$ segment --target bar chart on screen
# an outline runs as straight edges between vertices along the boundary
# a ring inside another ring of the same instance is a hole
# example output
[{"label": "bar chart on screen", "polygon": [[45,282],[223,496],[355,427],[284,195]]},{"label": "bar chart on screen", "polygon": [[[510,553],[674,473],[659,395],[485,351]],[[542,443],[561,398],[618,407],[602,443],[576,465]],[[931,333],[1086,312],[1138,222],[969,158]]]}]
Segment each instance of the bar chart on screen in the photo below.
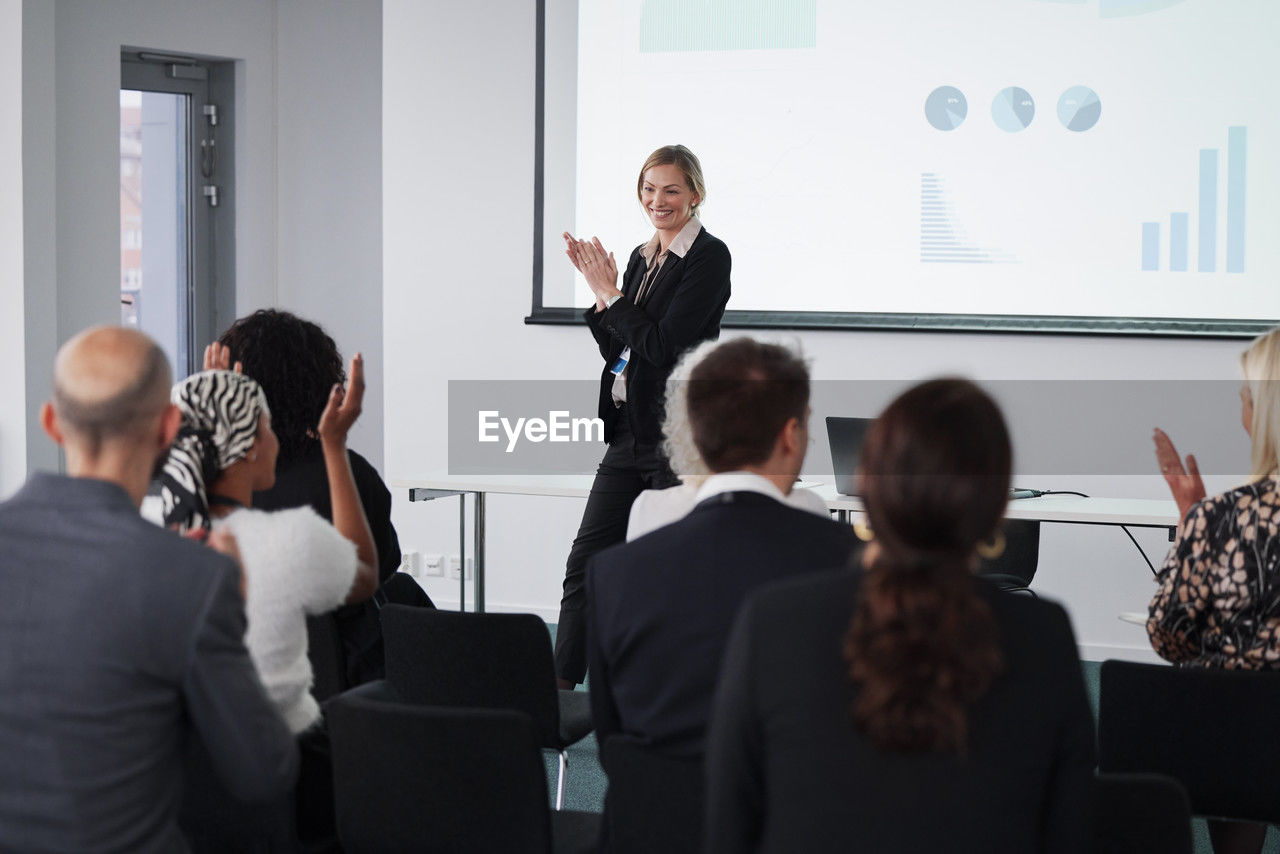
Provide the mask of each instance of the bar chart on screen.
[{"label": "bar chart on screen", "polygon": [[[1227,132],[1225,213],[1225,272],[1230,273],[1245,273],[1246,223],[1247,126],[1231,126]],[[1219,174],[1220,148],[1204,148],[1199,151],[1198,197],[1197,260],[1196,271],[1204,273],[1217,273],[1219,205]],[[1189,272],[1190,212],[1172,212],[1169,217],[1167,266],[1162,265],[1161,221],[1143,221],[1141,235],[1141,269],[1145,272]]]}]

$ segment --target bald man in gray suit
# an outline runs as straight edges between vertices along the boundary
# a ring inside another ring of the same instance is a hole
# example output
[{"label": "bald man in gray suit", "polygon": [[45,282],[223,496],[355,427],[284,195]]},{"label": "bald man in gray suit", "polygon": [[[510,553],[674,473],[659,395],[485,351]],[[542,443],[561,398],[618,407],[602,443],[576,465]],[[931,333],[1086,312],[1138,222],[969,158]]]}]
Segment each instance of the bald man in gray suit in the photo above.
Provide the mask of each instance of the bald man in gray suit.
[{"label": "bald man in gray suit", "polygon": [[[201,740],[226,788],[246,802],[274,802],[291,791],[297,771],[296,743],[266,696],[243,642],[245,623],[239,567],[233,558],[145,522],[137,513],[153,469],[179,429],[180,415],[169,402],[170,370],[163,353],[148,337],[128,329],[103,327],[84,332],[61,348],[55,364],[53,400],[42,409],[42,427],[65,451],[68,476],[37,474],[0,509],[0,834],[0,851],[186,851],[176,820],[182,789],[182,748],[190,738]],[[232,554],[235,544],[226,540],[212,544]]]}]

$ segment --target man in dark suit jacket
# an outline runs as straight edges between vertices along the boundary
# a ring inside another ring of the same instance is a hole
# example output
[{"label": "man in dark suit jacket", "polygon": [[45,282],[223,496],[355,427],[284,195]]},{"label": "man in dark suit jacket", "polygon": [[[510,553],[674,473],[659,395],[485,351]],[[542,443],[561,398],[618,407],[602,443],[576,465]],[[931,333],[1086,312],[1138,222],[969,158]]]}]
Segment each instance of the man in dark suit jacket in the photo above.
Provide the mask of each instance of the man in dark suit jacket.
[{"label": "man in dark suit jacket", "polygon": [[[199,738],[228,789],[246,802],[277,800],[291,791],[299,762],[294,739],[265,694],[242,640],[246,626],[238,564],[231,557],[145,522],[137,512],[154,466],[179,429],[180,415],[167,401],[171,375],[163,352],[147,337],[127,329],[102,327],[79,335],[60,350],[55,367],[53,402],[42,410],[43,427],[65,450],[68,476],[37,474],[12,499],[0,505],[0,715],[0,851],[186,851],[175,820],[182,789],[182,748],[190,738]],[[234,541],[220,537],[212,546],[234,555]]]},{"label": "man in dark suit jacket", "polygon": [[685,518],[633,541],[599,553],[588,568],[589,660],[592,705],[599,740],[625,734],[642,745],[671,755],[700,757],[722,655],[738,608],[749,592],[768,582],[846,564],[855,542],[850,528],[782,503],[798,476],[808,445],[809,376],[804,362],[785,348],[741,338],[719,345],[692,370],[687,391],[688,415],[694,442],[713,474],[700,488],[698,505]]}]

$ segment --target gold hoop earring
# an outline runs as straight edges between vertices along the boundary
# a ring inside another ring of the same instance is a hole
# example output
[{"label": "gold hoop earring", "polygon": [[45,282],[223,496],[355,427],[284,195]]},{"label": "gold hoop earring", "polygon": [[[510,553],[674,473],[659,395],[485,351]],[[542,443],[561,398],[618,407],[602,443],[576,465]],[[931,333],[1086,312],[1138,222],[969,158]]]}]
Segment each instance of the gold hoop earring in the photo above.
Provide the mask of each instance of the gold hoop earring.
[{"label": "gold hoop earring", "polygon": [[853,524],[853,529],[856,537],[863,542],[870,542],[874,539],[874,535],[870,527],[866,522],[858,521]]},{"label": "gold hoop earring", "polygon": [[979,542],[976,546],[976,551],[979,556],[986,560],[994,560],[1000,557],[1004,553],[1007,543],[1006,537],[1002,530],[997,530],[993,536],[991,542]]}]

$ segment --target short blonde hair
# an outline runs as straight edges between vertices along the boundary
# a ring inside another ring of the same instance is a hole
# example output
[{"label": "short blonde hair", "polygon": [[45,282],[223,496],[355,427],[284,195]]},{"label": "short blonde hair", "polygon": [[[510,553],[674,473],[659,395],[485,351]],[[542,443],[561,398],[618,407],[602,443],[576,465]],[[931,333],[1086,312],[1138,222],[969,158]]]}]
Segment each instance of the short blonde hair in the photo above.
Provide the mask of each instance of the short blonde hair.
[{"label": "short blonde hair", "polygon": [[1253,406],[1253,415],[1251,427],[1252,448],[1251,457],[1251,473],[1255,480],[1275,474],[1280,468],[1280,326],[1255,339],[1241,357],[1241,364]]},{"label": "short blonde hair", "polygon": [[689,376],[693,369],[718,343],[714,340],[708,340],[685,352],[673,369],[666,383],[662,449],[673,472],[680,477],[705,477],[711,473],[694,443],[689,422],[686,396]]},{"label": "short blonde hair", "polygon": [[687,186],[697,198],[697,202],[692,205],[692,215],[697,215],[700,205],[706,200],[706,190],[701,166],[697,157],[685,146],[677,144],[660,147],[650,154],[641,167],[637,182],[637,198],[643,203],[641,194],[645,175],[653,166],[674,165],[683,173]]}]

